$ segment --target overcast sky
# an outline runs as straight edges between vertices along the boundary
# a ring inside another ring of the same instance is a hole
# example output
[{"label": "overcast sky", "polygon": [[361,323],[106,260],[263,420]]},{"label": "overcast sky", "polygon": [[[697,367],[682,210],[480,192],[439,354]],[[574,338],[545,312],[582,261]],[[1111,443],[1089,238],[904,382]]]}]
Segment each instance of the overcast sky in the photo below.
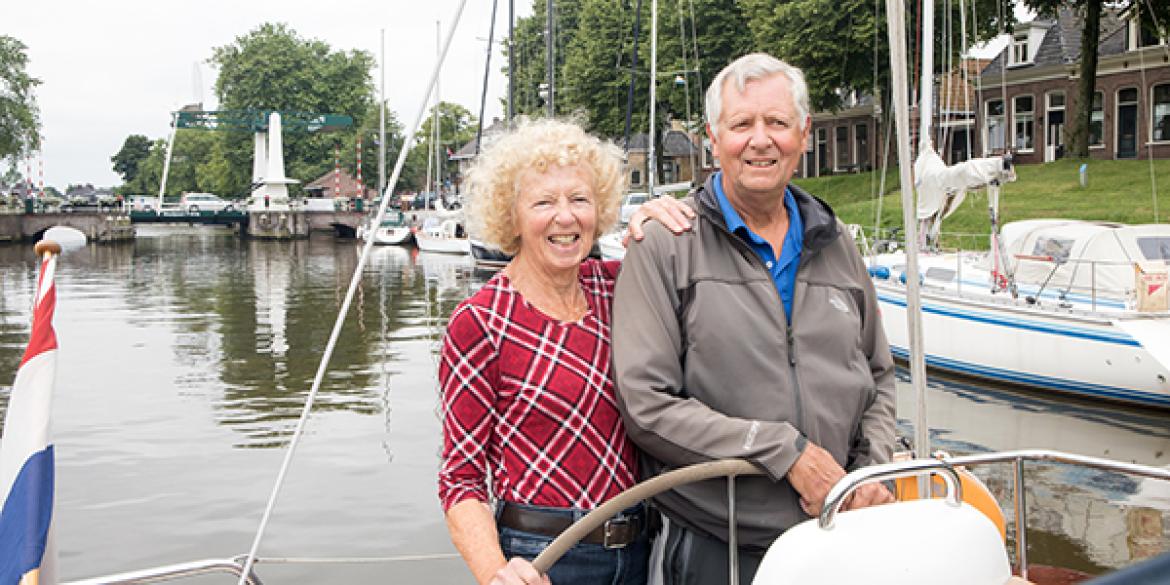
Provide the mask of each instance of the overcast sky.
[{"label": "overcast sky", "polygon": [[[171,111],[201,98],[207,108],[213,107],[216,70],[206,63],[215,47],[227,45],[266,22],[286,22],[303,38],[323,40],[336,50],[364,49],[379,58],[380,30],[385,28],[386,98],[404,125],[415,119],[435,57],[436,21],[441,19],[444,37],[459,5],[459,0],[334,0],[330,2],[292,2],[268,0],[204,1],[111,0],[103,3],[80,0],[6,0],[0,20],[0,34],[16,37],[28,46],[29,73],[43,82],[36,92],[42,120],[45,183],[63,189],[72,182],[111,186],[121,183],[109,161],[130,133],[159,139],[167,134]],[[489,0],[468,0],[441,78],[442,98],[478,111],[491,9]],[[506,93],[506,81],[500,72],[503,57],[496,46],[489,83],[486,120],[501,114],[498,100]],[[496,40],[507,35],[507,1],[498,2]],[[531,14],[531,0],[515,0],[517,17]],[[373,71],[374,85],[379,86],[379,71]],[[37,175],[37,162],[32,162],[32,175]]]}]

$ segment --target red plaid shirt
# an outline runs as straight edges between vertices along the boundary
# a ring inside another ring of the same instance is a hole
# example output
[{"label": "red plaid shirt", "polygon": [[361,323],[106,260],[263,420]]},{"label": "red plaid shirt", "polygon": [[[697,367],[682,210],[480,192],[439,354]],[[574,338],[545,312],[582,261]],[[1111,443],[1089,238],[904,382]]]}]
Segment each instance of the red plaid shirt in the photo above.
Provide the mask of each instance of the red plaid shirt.
[{"label": "red plaid shirt", "polygon": [[579,281],[590,308],[579,322],[561,322],[550,318],[527,303],[502,272],[457,307],[449,320],[438,373],[442,388],[444,444],[439,479],[439,494],[444,510],[467,498],[488,502],[488,475],[494,496],[510,502],[562,508],[592,509],[636,483],[636,451],[627,437],[616,404],[614,383],[611,378],[611,306],[618,263],[587,260],[581,264]]}]

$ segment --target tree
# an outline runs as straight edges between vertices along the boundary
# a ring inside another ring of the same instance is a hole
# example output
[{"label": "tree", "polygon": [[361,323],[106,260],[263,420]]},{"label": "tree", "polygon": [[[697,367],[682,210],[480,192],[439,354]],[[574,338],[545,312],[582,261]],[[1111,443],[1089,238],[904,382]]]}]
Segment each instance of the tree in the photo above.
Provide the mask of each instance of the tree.
[{"label": "tree", "polygon": [[[812,111],[838,110],[843,104],[843,98],[850,92],[866,95],[889,95],[889,58],[885,3],[874,4],[871,0],[805,0],[783,3],[766,0],[743,0],[742,4],[752,34],[753,50],[768,52],[803,70],[809,87]],[[979,22],[969,24],[968,45],[991,34],[1001,25],[997,21],[996,0],[975,0]],[[936,64],[941,64],[947,47],[941,44],[947,19],[943,5],[936,2],[934,51]],[[949,16],[952,23],[959,23],[958,3],[947,3],[956,11]],[[957,58],[962,45],[957,38],[948,46]]]},{"label": "tree", "polygon": [[124,182],[130,182],[137,176],[140,163],[150,155],[151,140],[144,135],[132,134],[126,138],[122,147],[118,153],[111,157],[114,171],[121,176]]},{"label": "tree", "polygon": [[[378,142],[380,134],[378,104],[371,104],[370,110],[364,117],[365,121],[357,130],[357,134],[362,136],[362,178],[365,185],[370,188],[376,188],[378,184]],[[396,114],[387,107],[386,114],[386,155],[385,168],[387,188],[392,177],[393,170],[405,139],[403,126]],[[413,150],[408,156],[396,187],[397,191],[420,188],[425,181],[426,166],[427,162],[425,152],[419,151],[417,156]],[[351,142],[351,148],[342,148],[341,165],[348,169],[354,168],[355,152]],[[420,138],[428,136],[429,124],[427,129],[420,129]]]},{"label": "tree", "polygon": [[0,35],[0,158],[8,158],[11,162],[39,147],[40,139],[39,130],[40,126],[39,113],[33,91],[41,82],[27,73],[28,59],[26,53],[27,47],[20,41],[12,37]]},{"label": "tree", "polygon": [[[514,40],[512,49],[516,52],[516,67],[515,76],[517,113],[533,116],[544,116],[546,112],[545,98],[541,97],[540,87],[547,82],[545,29],[547,25],[546,0],[533,0],[533,15],[518,19],[514,28]],[[554,4],[554,50],[555,90],[554,102],[557,114],[567,113],[562,100],[562,91],[567,80],[562,69],[566,58],[566,48],[571,45],[578,32],[579,17],[584,0],[557,0]]]},{"label": "tree", "polygon": [[[1088,147],[1093,95],[1096,90],[1096,78],[1099,55],[1098,51],[1101,32],[1101,15],[1106,6],[1106,0],[1020,0],[1027,6],[1041,15],[1055,15],[1061,7],[1071,6],[1083,20],[1078,71],[1079,79],[1076,102],[1077,112],[1069,132],[1069,156],[1076,158],[1087,158],[1089,154]],[[1158,28],[1154,24],[1170,22],[1170,2],[1141,2],[1137,0],[1108,0],[1109,8],[1122,12],[1133,10],[1141,26],[1147,30],[1153,31]],[[1166,35],[1164,27],[1160,34]]]},{"label": "tree", "polygon": [[[355,127],[342,134],[351,138],[369,114],[374,97],[371,73],[375,59],[364,51],[339,52],[322,41],[303,39],[286,25],[268,23],[235,40],[233,44],[216,48],[210,61],[221,69],[216,84],[216,93],[223,110],[268,110],[342,114],[354,117]],[[286,176],[310,181],[333,168],[335,136],[286,132],[283,137]],[[222,192],[234,195],[245,193],[251,181],[253,137],[241,131],[221,134],[221,152],[226,162],[218,169],[226,173]]]},{"label": "tree", "polygon": [[[439,147],[443,166],[441,179],[446,180],[454,179],[456,171],[455,165],[448,163],[449,153],[453,153],[475,137],[477,126],[477,119],[462,105],[441,101],[437,107],[440,114],[440,138]],[[408,155],[408,163],[415,167],[422,175],[414,186],[424,188],[427,159],[433,141],[434,107],[432,113],[423,122],[416,137],[415,145]]]}]

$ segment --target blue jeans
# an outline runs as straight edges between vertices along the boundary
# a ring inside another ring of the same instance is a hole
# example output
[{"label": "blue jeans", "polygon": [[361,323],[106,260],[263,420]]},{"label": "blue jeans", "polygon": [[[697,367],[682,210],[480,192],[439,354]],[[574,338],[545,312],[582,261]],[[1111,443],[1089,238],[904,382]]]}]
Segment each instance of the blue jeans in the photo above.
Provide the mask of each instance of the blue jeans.
[{"label": "blue jeans", "polygon": [[[646,585],[650,543],[645,532],[636,541],[625,547],[608,549],[601,544],[579,543],[570,548],[547,572],[553,585]],[[500,545],[506,558],[521,557],[531,561],[537,557],[555,538],[499,526]],[[567,510],[558,510],[575,521],[585,515],[589,511]],[[640,506],[625,511],[631,513],[638,511]],[[556,510],[552,508],[535,508],[544,511]]]}]

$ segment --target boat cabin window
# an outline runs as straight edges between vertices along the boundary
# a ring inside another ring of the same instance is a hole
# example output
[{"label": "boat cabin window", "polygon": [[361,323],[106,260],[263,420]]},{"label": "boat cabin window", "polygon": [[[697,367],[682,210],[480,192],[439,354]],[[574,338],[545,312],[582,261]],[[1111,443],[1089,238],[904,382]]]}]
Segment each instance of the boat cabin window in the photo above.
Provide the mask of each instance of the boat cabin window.
[{"label": "boat cabin window", "polygon": [[1137,237],[1136,241],[1143,256],[1148,260],[1159,260],[1170,261],[1170,237],[1152,237]]},{"label": "boat cabin window", "polygon": [[1040,256],[1049,256],[1057,263],[1064,263],[1069,259],[1075,240],[1049,237],[1040,237],[1036,241],[1031,255]]},{"label": "boat cabin window", "polygon": [[956,271],[952,269],[934,267],[926,269],[925,278],[932,280],[946,282],[951,282],[955,279]]}]

